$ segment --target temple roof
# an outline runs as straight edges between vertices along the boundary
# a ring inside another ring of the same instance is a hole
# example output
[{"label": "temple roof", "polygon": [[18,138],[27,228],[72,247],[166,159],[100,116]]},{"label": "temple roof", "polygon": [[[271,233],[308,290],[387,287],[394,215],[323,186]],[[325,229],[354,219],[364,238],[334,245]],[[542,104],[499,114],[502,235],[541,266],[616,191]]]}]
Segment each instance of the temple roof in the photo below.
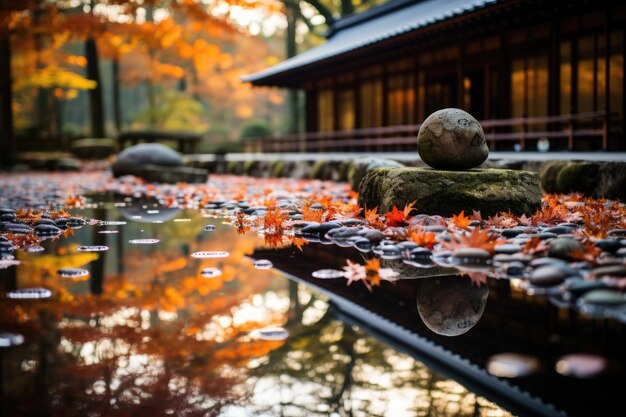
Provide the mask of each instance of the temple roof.
[{"label": "temple roof", "polygon": [[387,40],[406,33],[415,31],[440,22],[464,15],[502,1],[502,0],[394,0],[359,14],[348,16],[331,24],[325,43],[297,55],[278,64],[250,75],[243,77],[244,81],[259,85],[281,85],[271,79],[304,67],[331,59],[347,52],[355,51],[361,48]]}]

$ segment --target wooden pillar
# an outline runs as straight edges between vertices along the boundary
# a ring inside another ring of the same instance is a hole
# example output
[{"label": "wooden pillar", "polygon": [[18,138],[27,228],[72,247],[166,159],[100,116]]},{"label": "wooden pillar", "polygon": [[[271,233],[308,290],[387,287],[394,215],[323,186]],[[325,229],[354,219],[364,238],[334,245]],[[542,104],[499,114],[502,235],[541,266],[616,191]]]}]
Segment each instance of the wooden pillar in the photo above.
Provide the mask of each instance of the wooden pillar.
[{"label": "wooden pillar", "polygon": [[554,115],[559,114],[559,108],[560,102],[559,98],[560,76],[560,23],[557,17],[551,24],[550,37],[551,35],[551,42],[549,66],[549,114]]},{"label": "wooden pillar", "polygon": [[611,123],[610,122],[611,115],[610,96],[610,68],[611,46],[610,40],[611,22],[610,10],[607,6],[605,13],[604,38],[604,43],[605,57],[604,55],[605,63],[604,73],[605,83],[605,90],[604,94],[605,98],[605,104],[604,108],[605,114],[603,127],[602,150],[607,150]]},{"label": "wooden pillar", "polygon": [[[465,46],[462,42],[458,47],[459,49],[457,59],[457,66],[456,70],[457,76],[457,99],[456,107],[463,109],[464,107],[464,82],[465,60]],[[471,109],[466,109],[464,110],[468,111]]]}]

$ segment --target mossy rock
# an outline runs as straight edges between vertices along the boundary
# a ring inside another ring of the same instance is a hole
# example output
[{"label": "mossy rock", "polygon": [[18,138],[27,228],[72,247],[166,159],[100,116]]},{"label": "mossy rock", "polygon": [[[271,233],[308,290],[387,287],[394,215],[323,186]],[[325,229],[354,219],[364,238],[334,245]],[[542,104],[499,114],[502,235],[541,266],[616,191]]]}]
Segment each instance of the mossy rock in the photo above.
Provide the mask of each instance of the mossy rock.
[{"label": "mossy rock", "polygon": [[353,170],[354,166],[354,161],[352,160],[344,160],[346,161],[341,161],[339,165],[338,174],[339,174],[338,181],[342,181],[346,182],[350,180],[350,175]]},{"label": "mossy rock", "polygon": [[319,159],[321,160],[319,160],[315,161],[315,162],[311,168],[309,174],[309,179],[323,179],[323,176],[324,170],[328,162],[328,161]]},{"label": "mossy rock", "polygon": [[280,177],[283,175],[283,171],[285,167],[285,162],[282,160],[273,161],[270,167],[271,175],[273,177]]},{"label": "mossy rock", "polygon": [[558,174],[568,163],[565,161],[556,161],[548,165],[541,175],[541,184],[544,191],[548,193],[557,193],[557,183],[556,179]]},{"label": "mossy rock", "polygon": [[364,157],[353,160],[352,164],[352,168],[348,176],[348,181],[350,181],[353,190],[357,191],[361,182],[368,172],[376,168],[400,168],[406,166],[393,160],[375,157]]},{"label": "mossy rock", "polygon": [[231,174],[236,174],[237,165],[237,161],[228,161],[226,167],[226,173]]},{"label": "mossy rock", "polygon": [[618,199],[626,203],[626,162],[608,162],[606,163],[599,164],[599,170],[598,181],[595,185],[594,194],[595,197],[602,197],[612,199]]},{"label": "mossy rock", "polygon": [[80,159],[104,159],[116,153],[117,148],[117,144],[115,140],[108,138],[87,138],[76,140],[71,144],[71,152]]},{"label": "mossy rock", "polygon": [[370,208],[378,207],[379,212],[388,212],[395,206],[401,208],[414,201],[417,212],[434,215],[450,216],[464,211],[468,214],[479,210],[483,216],[492,216],[501,212],[509,212],[516,215],[532,215],[541,207],[541,196],[540,177],[538,173],[523,171],[491,169],[474,169],[466,171],[447,171],[424,168],[378,168],[370,171],[361,182],[359,189],[359,206]]}]

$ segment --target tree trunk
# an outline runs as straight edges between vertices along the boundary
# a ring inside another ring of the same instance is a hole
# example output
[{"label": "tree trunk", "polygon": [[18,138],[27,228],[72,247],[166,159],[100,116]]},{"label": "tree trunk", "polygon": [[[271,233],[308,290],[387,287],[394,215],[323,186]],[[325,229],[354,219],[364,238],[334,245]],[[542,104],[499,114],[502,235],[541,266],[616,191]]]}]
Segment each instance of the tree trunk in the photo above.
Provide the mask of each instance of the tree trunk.
[{"label": "tree trunk", "polygon": [[[297,54],[296,33],[296,24],[297,10],[286,4],[285,10],[288,26],[287,25],[286,48],[287,59],[293,57]],[[300,124],[300,109],[298,97],[298,91],[293,89],[288,89],[287,94],[288,120],[287,127],[288,133],[294,133],[298,132]]]},{"label": "tree trunk", "polygon": [[0,142],[2,151],[0,153],[0,161],[2,166],[8,166],[14,164],[16,157],[16,145],[13,128],[12,93],[11,57],[9,36],[8,38],[8,34],[0,34]]},{"label": "tree trunk", "polygon": [[122,127],[121,110],[120,84],[119,79],[119,57],[116,56],[112,62],[112,66],[113,104],[113,112],[115,128],[117,133],[120,132]]},{"label": "tree trunk", "polygon": [[98,52],[96,43],[94,39],[90,37],[86,41],[85,46],[86,50],[87,68],[87,78],[96,82],[96,88],[89,90],[90,113],[91,125],[91,135],[95,138],[101,138],[105,136],[104,127],[104,120],[102,94],[102,90],[100,77]]},{"label": "tree trunk", "polygon": [[354,6],[352,2],[352,0],[342,0],[341,3],[341,16],[344,17],[350,15],[354,13]]}]

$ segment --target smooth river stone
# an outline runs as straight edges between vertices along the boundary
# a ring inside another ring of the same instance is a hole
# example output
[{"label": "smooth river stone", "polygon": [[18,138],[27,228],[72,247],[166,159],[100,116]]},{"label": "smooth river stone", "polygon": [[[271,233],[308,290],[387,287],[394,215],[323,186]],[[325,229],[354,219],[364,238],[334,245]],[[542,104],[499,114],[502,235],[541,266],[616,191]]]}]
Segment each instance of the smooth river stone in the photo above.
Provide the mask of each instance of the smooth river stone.
[{"label": "smooth river stone", "polygon": [[462,110],[453,108],[447,108],[432,113],[421,125],[418,135],[418,152],[422,160],[430,166],[437,169],[456,170],[464,170],[477,167],[487,159],[489,152],[482,127],[476,119],[468,113]]},{"label": "smooth river stone", "polygon": [[584,295],[581,298],[584,302],[590,304],[611,306],[620,305],[626,303],[626,298],[620,292],[611,290],[599,289],[588,292]]},{"label": "smooth river stone", "polygon": [[563,282],[567,276],[566,272],[563,269],[556,266],[543,266],[533,271],[528,280],[532,285],[545,287],[554,286],[559,284]]},{"label": "smooth river stone", "polygon": [[558,238],[551,241],[548,246],[548,253],[549,257],[558,258],[566,260],[572,259],[572,254],[580,252],[580,253],[584,252],[584,249],[580,242],[574,239],[570,238]]}]

